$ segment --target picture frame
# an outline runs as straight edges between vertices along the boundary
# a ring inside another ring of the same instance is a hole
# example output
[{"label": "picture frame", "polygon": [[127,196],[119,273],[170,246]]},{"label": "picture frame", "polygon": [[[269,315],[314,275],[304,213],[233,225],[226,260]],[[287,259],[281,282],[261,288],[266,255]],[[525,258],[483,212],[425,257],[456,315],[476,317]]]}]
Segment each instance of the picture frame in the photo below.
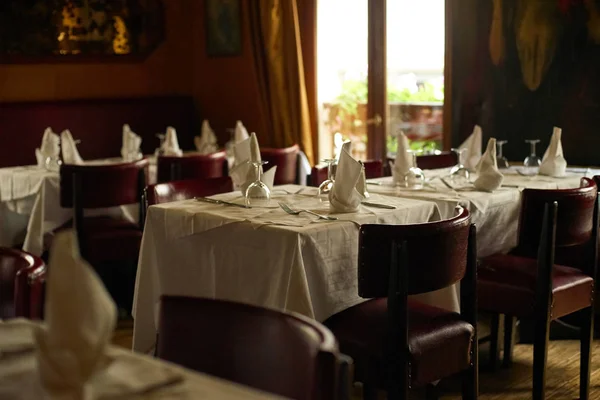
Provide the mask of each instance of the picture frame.
[{"label": "picture frame", "polygon": [[232,57],[241,55],[242,51],[241,16],[241,7],[240,0],[205,0],[205,15],[206,37],[206,52],[209,57]]}]

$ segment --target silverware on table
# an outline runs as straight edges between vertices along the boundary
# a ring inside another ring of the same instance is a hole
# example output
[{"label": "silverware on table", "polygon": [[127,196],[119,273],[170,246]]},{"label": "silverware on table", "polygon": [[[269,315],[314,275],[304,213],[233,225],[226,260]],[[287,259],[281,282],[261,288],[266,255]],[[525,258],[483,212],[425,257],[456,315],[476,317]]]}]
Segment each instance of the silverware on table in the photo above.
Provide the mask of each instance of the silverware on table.
[{"label": "silverware on table", "polygon": [[396,209],[396,207],[391,205],[382,204],[370,202],[363,201],[361,204],[370,207],[387,209]]},{"label": "silverware on table", "polygon": [[235,203],[222,200],[213,199],[204,197],[194,197],[195,200],[213,204],[227,205],[239,207],[244,208],[252,208],[249,206],[245,206],[247,205]]},{"label": "silverware on table", "polygon": [[291,215],[298,215],[302,212],[305,212],[315,216],[321,219],[328,220],[338,220],[336,219],[338,218],[329,216],[316,213],[307,209],[295,210],[286,204],[282,202],[278,202],[279,206],[287,213]]},{"label": "silverware on table", "polygon": [[367,185],[373,185],[382,186],[383,184],[383,182],[379,181],[366,181]]},{"label": "silverware on table", "polygon": [[456,189],[450,184],[442,177],[440,177],[440,179],[445,186],[452,190]]}]

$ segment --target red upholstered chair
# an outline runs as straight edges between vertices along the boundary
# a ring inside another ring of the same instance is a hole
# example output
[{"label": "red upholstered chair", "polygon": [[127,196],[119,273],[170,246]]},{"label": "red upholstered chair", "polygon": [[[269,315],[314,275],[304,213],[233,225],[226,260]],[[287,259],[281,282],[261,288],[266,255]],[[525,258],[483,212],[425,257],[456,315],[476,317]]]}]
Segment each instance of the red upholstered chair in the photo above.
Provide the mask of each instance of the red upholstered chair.
[{"label": "red upholstered chair", "polygon": [[158,357],[192,369],[292,399],[339,399],[339,386],[336,381],[338,376],[339,356],[337,343],[330,331],[316,321],[301,316],[239,303],[209,299],[172,296],[162,296],[156,353]]},{"label": "red upholstered chair", "polygon": [[299,145],[292,145],[294,146],[279,149],[273,148],[260,148],[261,159],[269,163],[264,167],[266,171],[273,166],[277,166],[274,181],[274,185],[293,184],[298,182],[299,156]]},{"label": "red upholstered chair", "polygon": [[[331,316],[325,323],[339,340],[341,351],[354,359],[356,379],[364,383],[364,399],[377,399],[376,387],[387,388],[389,399],[408,399],[408,388],[426,385],[439,379],[459,373],[463,373],[463,398],[476,399],[478,394],[478,359],[476,317],[476,257],[475,226],[471,225],[468,211],[459,208],[457,217],[438,222],[410,225],[362,225],[359,232],[358,289],[359,297],[372,299]],[[457,283],[461,283],[461,314],[421,303],[407,296],[435,291]]]},{"label": "red upholstered chair", "polygon": [[580,188],[560,190],[523,189],[520,217],[518,246],[511,254],[497,254],[482,259],[478,268],[478,298],[480,309],[492,313],[494,317],[492,333],[492,366],[497,360],[498,314],[505,314],[506,321],[504,365],[510,365],[512,351],[511,340],[514,317],[532,319],[534,323],[534,356],[533,399],[543,399],[545,394],[545,374],[550,321],[579,311],[582,320],[581,335],[580,399],[587,399],[589,395],[590,357],[590,344],[593,329],[594,293],[597,257],[598,216],[597,187],[592,180],[583,177]]},{"label": "red upholstered chair", "polygon": [[[422,169],[435,169],[451,167],[457,164],[458,159],[456,153],[452,152],[442,152],[439,154],[426,154],[417,156],[417,166]],[[388,158],[387,166],[384,166],[384,170],[385,176],[391,176],[391,170],[389,164],[390,161],[394,162],[395,158]]]},{"label": "red upholstered chair", "polygon": [[161,183],[175,180],[179,180],[199,178],[213,178],[227,176],[227,168],[226,153],[223,151],[205,155],[189,153],[182,156],[159,156],[157,159],[157,182]]},{"label": "red upholstered chair", "polygon": [[44,288],[46,273],[46,267],[42,259],[20,250],[0,247],[0,319],[4,319],[18,317],[22,317],[32,319],[43,319]]},{"label": "red upholstered chair", "polygon": [[[383,176],[383,166],[381,160],[368,160],[363,162],[365,169],[365,174],[367,179],[379,178]],[[310,185],[317,187],[328,178],[328,166],[314,166],[311,171]]]},{"label": "red upholstered chair", "polygon": [[200,197],[209,196],[221,193],[225,193],[233,191],[233,183],[230,177],[221,177],[217,178],[195,179],[173,181],[166,183],[161,183],[147,186],[144,192],[144,196],[146,203],[146,207],[156,204],[191,199],[195,197]]}]

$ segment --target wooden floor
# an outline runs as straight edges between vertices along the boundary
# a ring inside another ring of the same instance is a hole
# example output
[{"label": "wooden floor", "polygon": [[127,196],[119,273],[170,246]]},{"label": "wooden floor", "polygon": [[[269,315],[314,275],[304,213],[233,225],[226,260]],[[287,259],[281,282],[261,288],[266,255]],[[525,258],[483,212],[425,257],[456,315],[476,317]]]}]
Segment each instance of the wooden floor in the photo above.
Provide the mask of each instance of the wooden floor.
[{"label": "wooden floor", "polygon": [[[480,375],[480,400],[522,400],[531,399],[532,351],[532,345],[519,344],[515,346],[514,359],[514,364],[511,368],[493,373],[482,371]],[[547,399],[573,400],[579,398],[579,343],[575,341],[552,341],[549,350],[547,377]],[[600,340],[596,340],[593,347],[591,399],[600,399]],[[113,337],[113,344],[127,348],[131,348],[132,332],[132,323],[120,323]],[[458,382],[448,381],[441,381],[440,386],[440,400],[457,400],[461,398],[459,390]],[[486,349],[482,346],[481,353],[481,363],[484,368],[486,359]],[[361,399],[361,388],[358,383],[355,388],[355,400]],[[415,392],[414,399],[424,398],[422,392]],[[380,399],[385,399],[385,395],[381,393]]]}]

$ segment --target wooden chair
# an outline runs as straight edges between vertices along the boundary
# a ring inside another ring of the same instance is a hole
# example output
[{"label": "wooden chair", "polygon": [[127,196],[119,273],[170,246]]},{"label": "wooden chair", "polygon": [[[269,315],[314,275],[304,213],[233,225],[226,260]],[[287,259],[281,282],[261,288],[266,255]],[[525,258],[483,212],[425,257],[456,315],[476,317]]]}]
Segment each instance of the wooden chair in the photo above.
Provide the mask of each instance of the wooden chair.
[{"label": "wooden chair", "polygon": [[[331,316],[325,323],[340,341],[340,350],[354,359],[356,379],[364,383],[364,399],[377,399],[377,388],[387,389],[389,399],[407,399],[409,388],[426,385],[442,378],[461,373],[463,378],[463,399],[476,399],[478,395],[478,362],[476,306],[476,257],[475,226],[471,225],[468,211],[459,208],[457,217],[438,222],[410,225],[362,225],[359,231],[358,293],[360,297],[372,299]],[[461,286],[460,300],[461,314],[418,302],[408,296],[439,290],[459,282]]]},{"label": "wooden chair", "polygon": [[[456,153],[452,152],[442,152],[439,154],[433,154],[417,155],[417,167],[424,169],[437,169],[451,167],[457,164],[458,160]],[[388,158],[384,170],[385,176],[391,176],[391,169],[389,165],[389,161],[394,162],[396,158]]]},{"label": "wooden chair", "polygon": [[580,399],[589,399],[590,347],[593,332],[594,294],[597,256],[598,222],[597,187],[591,179],[583,178],[580,188],[561,190],[524,189],[522,193],[522,203],[519,224],[519,236],[517,248],[510,254],[498,254],[481,259],[478,271],[478,300],[480,310],[492,313],[491,363],[495,366],[498,355],[498,314],[504,314],[506,323],[505,336],[504,365],[510,365],[512,357],[512,333],[515,317],[534,319],[534,350],[533,399],[545,399],[545,378],[550,322],[576,312],[580,313],[582,323],[581,332]]},{"label": "wooden chair", "polygon": [[162,296],[156,353],[158,357],[192,369],[292,399],[340,399],[342,392],[349,396],[348,385],[338,382],[340,361],[336,340],[329,330],[315,321],[301,316],[233,302],[209,299],[174,296]]},{"label": "wooden chair", "polygon": [[299,146],[296,144],[290,147],[277,149],[278,148],[260,148],[261,160],[269,162],[264,166],[265,170],[269,169],[273,166],[277,166],[274,181],[274,185],[293,184],[299,182],[298,176],[299,164]]},{"label": "wooden chair", "polygon": [[0,319],[5,319],[17,317],[22,317],[30,319],[43,319],[44,290],[46,274],[46,267],[42,259],[33,255],[20,250],[0,247]]},{"label": "wooden chair", "polygon": [[[383,176],[383,166],[381,160],[368,160],[363,162],[365,169],[365,174],[367,179],[379,178]],[[312,169],[310,182],[311,186],[318,187],[321,183],[327,179],[328,175],[328,166],[314,166]]]},{"label": "wooden chair", "polygon": [[157,182],[161,183],[170,181],[200,178],[214,178],[227,176],[228,172],[226,154],[223,150],[212,154],[204,155],[191,153],[180,156],[157,156]]}]

